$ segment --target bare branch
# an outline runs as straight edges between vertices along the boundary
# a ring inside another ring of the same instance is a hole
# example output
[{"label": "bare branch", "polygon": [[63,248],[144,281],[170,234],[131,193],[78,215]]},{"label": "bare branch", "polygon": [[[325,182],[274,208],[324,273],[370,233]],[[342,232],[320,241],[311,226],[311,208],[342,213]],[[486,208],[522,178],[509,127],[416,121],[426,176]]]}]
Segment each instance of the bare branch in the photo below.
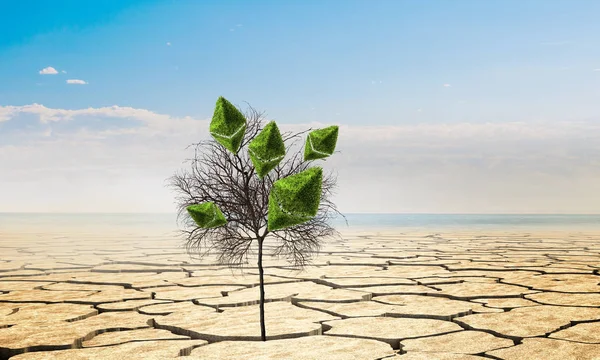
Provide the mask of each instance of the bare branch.
[{"label": "bare branch", "polygon": [[[181,233],[185,238],[187,252],[202,257],[212,254],[216,255],[219,262],[232,267],[244,265],[252,253],[252,242],[267,237],[275,242],[271,255],[283,256],[296,267],[302,267],[308,264],[321,247],[322,241],[326,238],[339,236],[339,234],[328,222],[337,215],[341,215],[331,200],[337,179],[332,174],[324,175],[322,186],[321,201],[317,215],[309,221],[299,225],[271,232],[266,231],[269,193],[275,181],[308,169],[313,162],[303,160],[303,148],[292,152],[292,147],[311,129],[296,133],[288,132],[282,134],[286,147],[287,157],[263,179],[258,178],[248,154],[247,146],[263,129],[264,114],[249,106],[246,112],[247,128],[238,154],[231,153],[213,139],[200,141],[187,147],[194,150],[194,156],[186,161],[188,167],[169,178],[169,186],[175,191],[179,225],[183,227]],[[221,210],[229,222],[224,226],[209,229],[199,228],[189,216],[186,209],[190,205],[208,201],[215,203]]]}]

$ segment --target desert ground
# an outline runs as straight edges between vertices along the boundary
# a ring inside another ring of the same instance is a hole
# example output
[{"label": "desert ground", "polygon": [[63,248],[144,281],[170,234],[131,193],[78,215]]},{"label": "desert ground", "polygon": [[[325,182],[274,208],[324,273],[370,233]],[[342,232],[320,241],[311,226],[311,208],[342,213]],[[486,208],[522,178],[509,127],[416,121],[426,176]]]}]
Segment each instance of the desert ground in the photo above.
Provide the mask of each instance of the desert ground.
[{"label": "desert ground", "polygon": [[447,230],[443,231],[367,230],[342,231],[343,239],[326,241],[312,265],[303,271],[288,268],[285,259],[265,258],[267,342],[260,342],[258,273],[253,260],[242,273],[216,264],[214,256],[199,261],[185,253],[180,239],[170,234],[143,234],[113,231],[45,231],[25,229],[0,230],[0,359],[22,360],[63,359],[202,359],[206,360],[275,359],[388,359],[409,360],[544,359],[600,359],[600,232],[566,231],[501,231]]}]

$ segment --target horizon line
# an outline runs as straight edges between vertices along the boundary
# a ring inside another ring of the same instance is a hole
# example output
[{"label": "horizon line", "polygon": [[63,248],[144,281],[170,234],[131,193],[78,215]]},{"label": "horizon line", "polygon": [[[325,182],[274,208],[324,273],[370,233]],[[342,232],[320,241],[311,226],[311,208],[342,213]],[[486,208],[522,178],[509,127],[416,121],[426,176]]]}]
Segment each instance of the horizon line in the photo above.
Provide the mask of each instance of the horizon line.
[{"label": "horizon line", "polygon": [[[553,215],[600,215],[600,213],[536,213],[532,212],[526,213],[509,212],[503,213],[454,213],[416,212],[412,213],[408,212],[391,213],[385,212],[378,213],[372,212],[348,212],[341,215],[542,215],[546,216]],[[0,211],[0,215],[14,214],[23,215],[168,215],[177,215],[177,212],[6,212]]]}]

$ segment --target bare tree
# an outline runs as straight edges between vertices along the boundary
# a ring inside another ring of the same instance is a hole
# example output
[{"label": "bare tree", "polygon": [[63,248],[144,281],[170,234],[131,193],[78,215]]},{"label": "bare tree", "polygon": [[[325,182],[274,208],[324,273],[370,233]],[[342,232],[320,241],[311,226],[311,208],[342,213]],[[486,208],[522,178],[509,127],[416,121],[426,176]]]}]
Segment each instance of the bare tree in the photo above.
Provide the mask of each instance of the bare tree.
[{"label": "bare tree", "polygon": [[[316,216],[301,224],[279,230],[269,231],[267,226],[268,214],[269,193],[275,181],[308,169],[313,161],[304,161],[302,150],[292,151],[293,147],[303,134],[313,129],[297,133],[287,132],[281,134],[286,148],[286,157],[271,171],[261,179],[255,174],[255,169],[248,153],[248,144],[259,134],[263,127],[264,114],[250,107],[245,113],[247,128],[239,151],[233,154],[213,139],[203,141],[190,145],[194,150],[194,157],[186,161],[191,167],[177,173],[170,178],[169,185],[175,190],[178,209],[178,221],[185,227],[182,231],[188,253],[203,256],[215,253],[219,263],[234,267],[242,267],[247,264],[249,255],[254,255],[253,244],[258,246],[258,265],[260,284],[260,308],[261,340],[266,341],[266,333],[264,317],[264,291],[263,244],[268,235],[273,240],[272,255],[285,257],[294,267],[302,268],[311,262],[312,256],[317,254],[323,239],[341,235],[328,223],[337,214],[345,218],[331,201],[337,178],[330,173],[323,176],[319,208]],[[188,206],[210,201],[218,206],[228,221],[224,226],[209,228],[201,228],[195,223],[186,210]]]}]

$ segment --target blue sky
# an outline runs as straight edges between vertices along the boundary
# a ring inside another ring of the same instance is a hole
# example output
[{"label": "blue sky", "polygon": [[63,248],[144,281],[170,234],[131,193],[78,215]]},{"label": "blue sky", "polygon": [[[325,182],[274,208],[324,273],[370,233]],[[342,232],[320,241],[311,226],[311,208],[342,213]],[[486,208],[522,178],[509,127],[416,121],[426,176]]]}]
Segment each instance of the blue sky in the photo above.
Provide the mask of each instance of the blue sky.
[{"label": "blue sky", "polygon": [[[597,179],[598,152],[596,134],[600,109],[600,2],[568,0],[490,0],[240,1],[141,1],[126,0],[78,1],[19,0],[4,4],[0,19],[0,164],[0,184],[10,201],[0,205],[0,211],[30,211],[35,206],[20,204],[14,190],[27,191],[20,178],[54,178],[54,195],[36,194],[44,199],[43,211],[92,211],[91,206],[76,199],[92,193],[112,193],[114,200],[94,200],[101,211],[126,208],[137,212],[136,201],[152,211],[172,211],[171,195],[162,188],[162,180],[179,166],[186,153],[176,152],[193,140],[185,126],[202,129],[201,122],[209,118],[219,94],[242,106],[245,100],[285,126],[317,123],[346,125],[349,136],[340,142],[342,159],[330,161],[340,172],[339,204],[343,211],[358,212],[353,200],[357,192],[365,195],[366,212],[600,212]],[[376,178],[356,176],[362,157],[368,158]],[[384,184],[398,188],[394,196],[373,190]],[[134,188],[158,194],[152,202]],[[99,179],[110,171],[110,166],[112,186]],[[28,161],[47,157],[42,168]],[[366,145],[360,153],[350,138]],[[87,148],[72,159],[73,150]],[[57,205],[64,197],[73,199]]]},{"label": "blue sky", "polygon": [[[600,25],[595,14],[600,13],[600,3],[593,1],[477,1],[310,1],[149,1],[111,0],[87,2],[85,8],[74,1],[32,1],[22,0],[3,11],[0,28],[0,102],[13,105],[37,102],[51,107],[66,108],[119,105],[150,109],[176,115],[209,116],[217,93],[268,109],[269,114],[283,121],[299,122],[338,115],[350,123],[394,124],[398,122],[477,119],[508,120],[525,116],[571,114],[561,101],[577,105],[578,111],[588,116],[595,101],[589,90],[597,91],[600,72],[593,74],[593,69],[600,68]],[[68,71],[64,76],[40,76],[37,71],[48,66]],[[71,77],[87,81],[91,85],[84,88],[64,85],[64,79]]]}]

